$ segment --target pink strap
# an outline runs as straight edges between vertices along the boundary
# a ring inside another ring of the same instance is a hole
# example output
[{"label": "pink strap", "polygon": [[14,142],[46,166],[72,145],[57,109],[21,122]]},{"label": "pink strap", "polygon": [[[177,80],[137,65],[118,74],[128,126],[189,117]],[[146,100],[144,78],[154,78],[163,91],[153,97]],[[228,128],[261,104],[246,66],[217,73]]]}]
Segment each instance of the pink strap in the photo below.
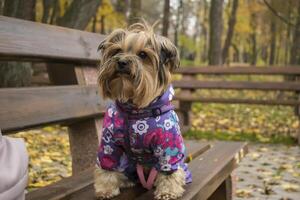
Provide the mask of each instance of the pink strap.
[{"label": "pink strap", "polygon": [[153,184],[158,172],[157,171],[154,167],[151,170],[149,174],[147,182],[146,182],[143,169],[142,165],[138,164],[137,165],[137,171],[139,178],[140,181],[144,188],[145,188],[149,190],[151,190],[153,186]]}]

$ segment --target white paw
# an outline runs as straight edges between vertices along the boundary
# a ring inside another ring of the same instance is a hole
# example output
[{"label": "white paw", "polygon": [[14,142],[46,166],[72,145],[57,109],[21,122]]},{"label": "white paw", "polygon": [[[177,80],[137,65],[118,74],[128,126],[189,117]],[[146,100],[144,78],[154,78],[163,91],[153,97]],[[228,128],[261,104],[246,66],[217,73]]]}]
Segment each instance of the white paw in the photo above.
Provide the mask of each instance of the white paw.
[{"label": "white paw", "polygon": [[119,188],[105,188],[105,189],[104,191],[101,187],[101,189],[96,189],[95,194],[97,198],[98,199],[102,200],[103,199],[109,199],[116,196],[120,194],[120,192]]},{"label": "white paw", "polygon": [[181,197],[175,194],[161,193],[163,194],[157,194],[155,195],[155,199],[160,200],[173,200],[178,198]]}]

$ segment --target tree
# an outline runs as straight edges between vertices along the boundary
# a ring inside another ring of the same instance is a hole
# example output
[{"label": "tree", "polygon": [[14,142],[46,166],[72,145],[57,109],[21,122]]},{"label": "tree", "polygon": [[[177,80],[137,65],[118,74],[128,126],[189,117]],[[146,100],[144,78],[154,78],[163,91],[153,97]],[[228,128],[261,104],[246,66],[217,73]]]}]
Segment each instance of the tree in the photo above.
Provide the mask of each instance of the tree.
[{"label": "tree", "polygon": [[238,0],[233,0],[233,3],[230,17],[228,23],[228,29],[227,34],[224,45],[222,52],[222,61],[224,64],[227,58],[229,53],[229,49],[231,45],[232,40],[234,32],[234,28],[236,23],[236,15],[238,7]]},{"label": "tree", "polygon": [[300,63],[300,3],[298,3],[297,14],[297,18],[296,23],[294,28],[293,41],[292,45],[291,50],[290,64],[295,65],[299,65]]},{"label": "tree", "polygon": [[223,16],[222,18],[223,12],[223,0],[212,0],[211,2],[210,15],[210,21],[209,38],[209,65],[221,65],[222,63],[222,52],[221,47],[222,27],[222,22]]},{"label": "tree", "polygon": [[97,11],[101,3],[101,0],[73,0],[71,4],[68,8],[63,16],[57,20],[57,25],[83,30],[85,29],[92,18]]},{"label": "tree", "polygon": [[164,3],[163,21],[162,35],[168,37],[169,22],[170,8],[170,0],[165,0]]},{"label": "tree", "polygon": [[269,65],[273,65],[275,61],[276,45],[276,31],[277,27],[276,20],[274,17],[272,17],[270,25],[271,38],[270,53],[269,61]]},{"label": "tree", "polygon": [[130,3],[130,13],[128,23],[129,25],[139,21],[139,20],[141,16],[141,11],[142,7],[141,0],[131,0]]},{"label": "tree", "polygon": [[43,10],[42,23],[48,23],[49,18],[50,14],[50,10],[52,7],[54,12],[54,8],[53,8],[55,5],[57,0],[43,0]]},{"label": "tree", "polygon": [[[31,63],[9,62],[0,62],[0,87],[15,87],[26,86],[30,85],[31,75],[32,74]],[[35,0],[5,0],[3,10],[3,15],[6,16],[19,18],[29,20],[35,20]]]},{"label": "tree", "polygon": [[4,2],[4,0],[0,0],[0,15],[3,15],[3,10],[5,0]]},{"label": "tree", "polygon": [[179,0],[179,4],[177,8],[176,19],[175,25],[174,36],[174,42],[175,46],[178,46],[178,39],[179,31],[180,21],[183,11],[183,0]]},{"label": "tree", "polygon": [[251,49],[251,57],[250,64],[254,66],[255,66],[257,62],[257,54],[258,56],[257,49],[257,29],[256,31],[257,25],[257,14],[255,13],[251,13],[251,19],[250,24],[251,30],[249,43],[250,41],[251,45],[250,43]]}]

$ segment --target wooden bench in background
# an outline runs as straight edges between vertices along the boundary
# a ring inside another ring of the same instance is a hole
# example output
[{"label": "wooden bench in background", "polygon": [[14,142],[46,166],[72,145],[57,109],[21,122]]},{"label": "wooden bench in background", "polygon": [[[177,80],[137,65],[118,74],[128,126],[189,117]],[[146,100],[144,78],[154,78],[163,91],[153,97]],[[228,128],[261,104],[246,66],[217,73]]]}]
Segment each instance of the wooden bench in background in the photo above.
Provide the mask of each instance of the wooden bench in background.
[{"label": "wooden bench in background", "polygon": [[[300,66],[290,66],[258,67],[217,67],[212,66],[208,67],[192,67],[179,69],[176,73],[181,74],[182,78],[179,80],[173,82],[174,87],[181,89],[180,93],[175,96],[176,100],[179,100],[179,109],[183,123],[183,127],[190,127],[191,106],[193,102],[210,103],[241,104],[263,105],[276,106],[290,106],[294,107],[296,116],[300,119],[300,101],[299,97],[300,89],[300,84],[299,80],[300,74]],[[201,97],[194,92],[198,89],[207,89],[212,90],[216,89],[225,90],[234,90],[239,91],[246,90],[271,92],[269,91],[282,92],[288,91],[294,94],[292,98],[286,99],[282,98],[264,99],[231,98],[217,97],[218,98],[210,97]],[[266,77],[271,75],[285,77],[280,81],[253,81],[249,80],[245,81],[232,81],[220,80],[222,81],[197,80],[197,75],[210,75],[217,76],[240,75],[258,75]],[[300,145],[300,130],[299,128],[298,137],[298,142]]]},{"label": "wooden bench in background", "polygon": [[[49,79],[52,86],[46,86],[19,88],[8,88],[0,89],[0,127],[5,135],[19,131],[51,124],[61,124],[68,127],[69,136],[72,159],[72,170],[73,176],[27,194],[26,199],[31,200],[49,199],[53,200],[64,199],[81,199],[85,200],[94,199],[92,169],[95,164],[96,153],[101,132],[102,119],[107,103],[100,98],[97,88],[95,68],[98,62],[97,47],[104,37],[97,34],[21,20],[0,16],[0,61],[25,61],[46,63]],[[228,200],[232,198],[232,184],[231,174],[239,161],[247,151],[246,144],[238,142],[221,142],[213,143],[186,141],[188,154],[193,158],[190,162],[190,168],[193,174],[193,183],[188,185],[183,199],[212,199],[217,200],[224,199]],[[140,186],[123,191],[116,199],[152,199],[152,191],[147,192]],[[188,108],[183,108],[179,106],[179,110],[188,112]],[[194,89],[185,86],[181,89]],[[174,82],[176,88],[178,83]]]}]

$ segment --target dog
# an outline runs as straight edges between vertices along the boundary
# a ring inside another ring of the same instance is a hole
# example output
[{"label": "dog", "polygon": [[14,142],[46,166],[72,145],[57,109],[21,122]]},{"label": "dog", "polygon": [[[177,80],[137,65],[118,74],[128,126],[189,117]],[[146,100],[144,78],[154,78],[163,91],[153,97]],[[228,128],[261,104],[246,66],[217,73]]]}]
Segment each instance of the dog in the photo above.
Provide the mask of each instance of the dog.
[{"label": "dog", "polygon": [[98,82],[103,99],[111,99],[113,103],[108,107],[104,117],[102,137],[98,152],[97,166],[94,172],[94,182],[95,194],[98,199],[107,199],[116,196],[120,193],[120,188],[127,188],[139,183],[148,190],[155,186],[154,199],[176,199],[182,196],[184,192],[184,185],[191,182],[191,174],[185,162],[185,148],[180,131],[178,118],[171,103],[174,94],[174,90],[171,84],[171,73],[180,66],[179,55],[177,49],[168,38],[155,34],[154,27],[144,22],[131,25],[128,29],[118,29],[114,31],[100,44],[98,49],[101,53]]}]

